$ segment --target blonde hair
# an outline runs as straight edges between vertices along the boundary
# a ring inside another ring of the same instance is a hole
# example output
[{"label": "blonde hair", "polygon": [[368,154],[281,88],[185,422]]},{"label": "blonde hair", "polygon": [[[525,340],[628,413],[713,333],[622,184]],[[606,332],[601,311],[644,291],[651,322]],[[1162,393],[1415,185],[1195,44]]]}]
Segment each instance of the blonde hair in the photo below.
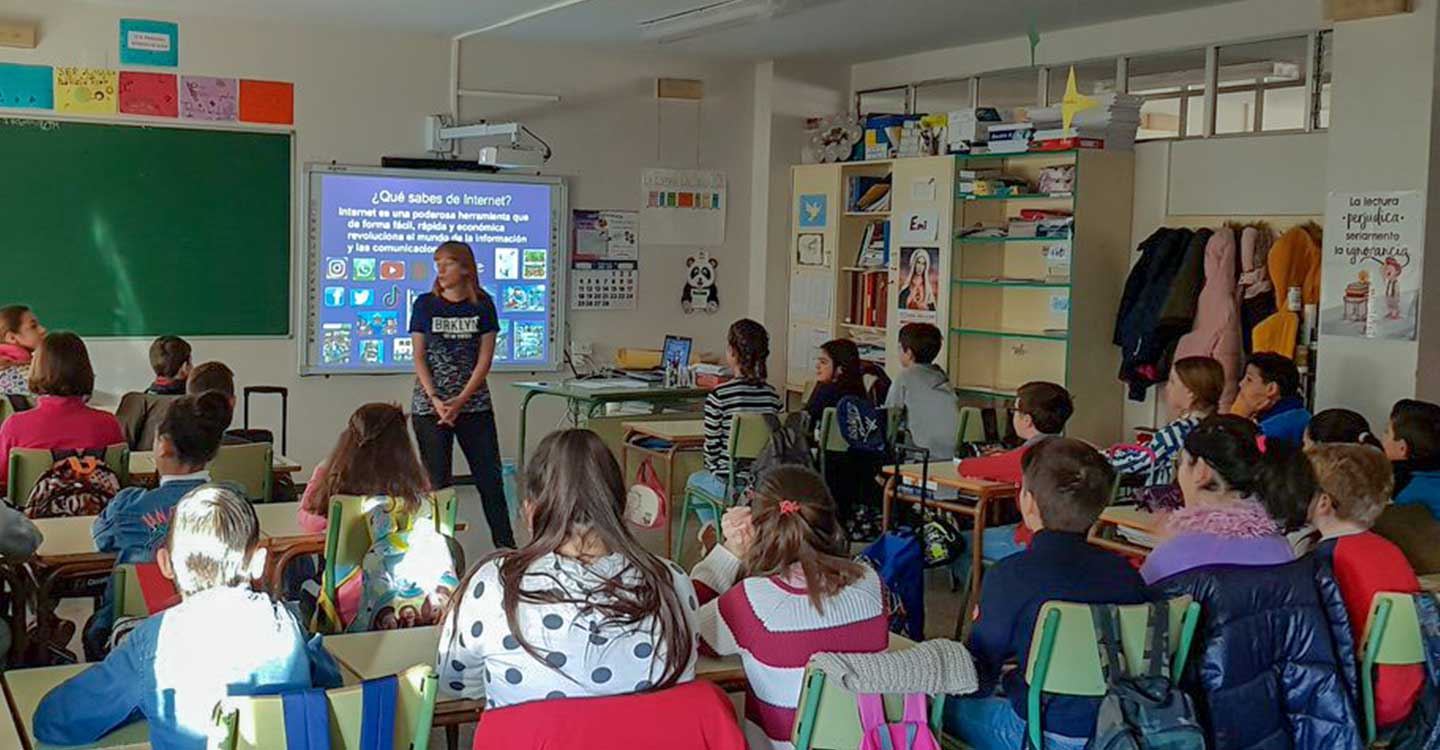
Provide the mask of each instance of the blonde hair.
[{"label": "blonde hair", "polygon": [[[473,304],[478,304],[485,294],[479,283],[479,273],[473,250],[469,244],[457,241],[447,241],[438,246],[433,257],[437,262],[443,257],[447,257],[457,262],[462,268],[469,283],[464,290],[467,300]],[[437,273],[431,292],[438,297],[444,292]]]},{"label": "blonde hair", "polygon": [[213,588],[239,586],[248,582],[248,570],[259,541],[258,521],[254,509],[247,500],[228,487],[220,484],[206,484],[187,493],[177,504],[171,521],[167,545],[175,574],[175,582],[182,595],[190,596]]},{"label": "blonde hair", "polygon": [[1337,518],[1366,526],[1373,524],[1383,510],[1393,491],[1393,473],[1389,462],[1382,451],[1366,445],[1328,443],[1314,445],[1306,451],[1317,477],[1319,491],[1330,496]]}]

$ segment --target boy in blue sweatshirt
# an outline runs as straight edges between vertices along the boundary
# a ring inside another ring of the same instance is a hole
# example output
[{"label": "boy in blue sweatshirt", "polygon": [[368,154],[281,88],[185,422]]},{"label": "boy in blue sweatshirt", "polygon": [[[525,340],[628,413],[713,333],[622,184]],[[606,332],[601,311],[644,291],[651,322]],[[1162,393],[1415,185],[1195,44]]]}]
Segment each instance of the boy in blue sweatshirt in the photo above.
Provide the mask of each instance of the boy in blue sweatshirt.
[{"label": "boy in blue sweatshirt", "polygon": [[[210,480],[206,467],[217,455],[223,433],[230,421],[230,405],[222,394],[209,393],[178,398],[167,409],[158,429],[154,453],[160,485],[154,489],[126,488],[115,496],[93,523],[92,532],[97,551],[117,553],[117,563],[151,563],[168,534],[171,514],[181,497]],[[113,592],[107,587],[103,602],[85,628],[84,645],[88,661],[98,661],[104,657],[106,643],[114,623]]]},{"label": "boy in blue sweatshirt", "polygon": [[1296,446],[1302,445],[1304,434],[1311,417],[1300,394],[1300,375],[1297,367],[1291,359],[1272,352],[1257,352],[1247,360],[1244,375],[1241,381],[1234,413],[1247,415],[1255,421],[1266,438],[1284,440]]},{"label": "boy in blue sweatshirt", "polygon": [[1395,505],[1420,505],[1426,507],[1435,519],[1440,520],[1440,405],[1412,399],[1403,399],[1395,404],[1392,410],[1387,431],[1382,442],[1387,456],[1393,464],[1395,475]]},{"label": "boy in blue sweatshirt", "polygon": [[202,750],[213,725],[213,709],[226,696],[273,694],[310,687],[310,669],[303,632],[287,608],[250,589],[250,580],[263,575],[265,551],[259,548],[259,524],[251,505],[233,490],[212,483],[190,491],[173,510],[167,545],[156,554],[162,572],[176,583],[183,602],[142,622],[106,659],[54,688],[38,705],[33,722],[35,739],[47,744],[83,745],[95,742],[118,727],[135,720],[148,720],[151,745],[156,750]]}]

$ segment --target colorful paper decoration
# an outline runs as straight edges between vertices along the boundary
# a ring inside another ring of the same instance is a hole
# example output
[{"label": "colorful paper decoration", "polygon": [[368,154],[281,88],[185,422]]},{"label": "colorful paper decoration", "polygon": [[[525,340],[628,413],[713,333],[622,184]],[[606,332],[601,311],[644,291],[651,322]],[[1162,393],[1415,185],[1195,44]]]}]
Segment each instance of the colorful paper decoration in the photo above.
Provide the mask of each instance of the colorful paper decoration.
[{"label": "colorful paper decoration", "polygon": [[1065,94],[1061,101],[1062,117],[1062,129],[1069,130],[1075,114],[1082,111],[1099,106],[1098,102],[1092,98],[1080,94],[1077,88],[1075,70],[1072,65],[1069,70]]},{"label": "colorful paper decoration", "polygon": [[238,89],[236,79],[201,76],[182,76],[180,80],[179,102],[181,116],[186,119],[210,121],[233,121],[237,119],[237,99]]},{"label": "colorful paper decoration", "polygon": [[53,69],[49,66],[36,66],[0,63],[0,108],[43,109],[54,109],[54,90]]},{"label": "colorful paper decoration", "polygon": [[178,63],[179,36],[177,23],[140,19],[120,19],[119,30],[120,59],[121,65],[140,65],[162,67],[176,67]]},{"label": "colorful paper decoration", "polygon": [[95,115],[114,115],[117,110],[118,75],[116,70],[76,67],[56,67],[55,72],[55,102],[56,110],[63,113]]},{"label": "colorful paper decoration", "polygon": [[178,117],[179,107],[177,86],[178,80],[174,74],[122,71],[119,76],[119,111],[124,114],[172,118]]},{"label": "colorful paper decoration", "polygon": [[268,81],[243,80],[239,81],[239,119],[243,122],[289,125],[294,123],[294,88],[292,83]]}]

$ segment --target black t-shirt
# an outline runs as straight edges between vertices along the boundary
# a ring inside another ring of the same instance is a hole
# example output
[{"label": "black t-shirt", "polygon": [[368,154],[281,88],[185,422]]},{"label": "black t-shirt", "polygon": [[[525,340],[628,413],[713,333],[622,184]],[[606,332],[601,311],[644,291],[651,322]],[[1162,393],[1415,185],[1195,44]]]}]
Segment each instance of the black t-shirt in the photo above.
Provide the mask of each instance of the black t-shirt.
[{"label": "black t-shirt", "polygon": [[[483,335],[499,332],[498,315],[492,299],[486,294],[481,294],[478,305],[467,301],[453,302],[428,292],[417,298],[412,309],[410,332],[426,334],[425,361],[430,371],[437,395],[443,400],[455,397],[463,390],[477,364]],[[464,406],[461,412],[482,412],[492,409],[488,386],[483,385]],[[412,411],[417,414],[435,414],[434,409],[417,377],[412,398]]]}]

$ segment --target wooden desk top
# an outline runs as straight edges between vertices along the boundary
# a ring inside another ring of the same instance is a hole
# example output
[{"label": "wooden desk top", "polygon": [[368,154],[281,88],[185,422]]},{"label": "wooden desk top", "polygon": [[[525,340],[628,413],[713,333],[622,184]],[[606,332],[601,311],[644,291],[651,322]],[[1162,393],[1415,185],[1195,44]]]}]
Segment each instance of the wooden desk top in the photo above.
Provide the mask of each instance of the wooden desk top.
[{"label": "wooden desk top", "polygon": [[269,541],[287,541],[302,538],[306,539],[315,538],[324,540],[325,532],[315,533],[309,532],[300,527],[298,520],[299,501],[285,503],[258,503],[253,505],[258,520],[262,538]]},{"label": "wooden desk top", "polygon": [[[928,480],[936,486],[955,489],[968,494],[992,496],[1015,494],[1019,488],[1013,484],[966,477],[959,474],[957,462],[951,461],[931,461],[928,470]],[[925,467],[919,463],[900,465],[899,472],[901,477],[907,480],[921,480]],[[882,472],[888,475],[893,475],[896,469],[893,465],[882,467]]]},{"label": "wooden desk top", "polygon": [[[6,671],[3,675],[5,690],[15,710],[16,723],[26,742],[35,750],[47,750],[58,746],[38,744],[33,740],[32,729],[34,713],[40,702],[49,691],[71,677],[89,668],[90,664],[80,664]],[[148,725],[144,722],[138,722],[125,726],[97,742],[84,747],[108,750],[136,750],[149,748]],[[21,744],[3,744],[4,731],[0,729],[0,746],[17,749]]]},{"label": "wooden desk top", "polygon": [[664,421],[648,421],[626,422],[622,426],[628,431],[678,444],[697,444],[704,442],[703,420],[668,420]]},{"label": "wooden desk top", "polygon": [[43,540],[35,555],[39,558],[52,558],[79,555],[98,554],[94,544],[92,529],[96,516],[76,516],[70,517],[34,519],[34,523],[43,536]]},{"label": "wooden desk top", "polygon": [[[129,462],[129,473],[132,477],[153,477],[158,474],[155,464],[153,451],[131,451]],[[300,464],[277,453],[273,457],[272,470],[277,473],[298,473],[302,468]]]},{"label": "wooden desk top", "polygon": [[1156,533],[1160,528],[1162,516],[1134,506],[1109,506],[1101,514],[1100,521],[1122,527],[1134,529],[1150,534]]},{"label": "wooden desk top", "polygon": [[700,399],[708,395],[708,389],[696,387],[680,388],[665,388],[625,378],[618,377],[592,380],[529,381],[512,383],[513,387],[521,390],[552,395],[580,401],[598,401],[631,400],[635,401]]}]

